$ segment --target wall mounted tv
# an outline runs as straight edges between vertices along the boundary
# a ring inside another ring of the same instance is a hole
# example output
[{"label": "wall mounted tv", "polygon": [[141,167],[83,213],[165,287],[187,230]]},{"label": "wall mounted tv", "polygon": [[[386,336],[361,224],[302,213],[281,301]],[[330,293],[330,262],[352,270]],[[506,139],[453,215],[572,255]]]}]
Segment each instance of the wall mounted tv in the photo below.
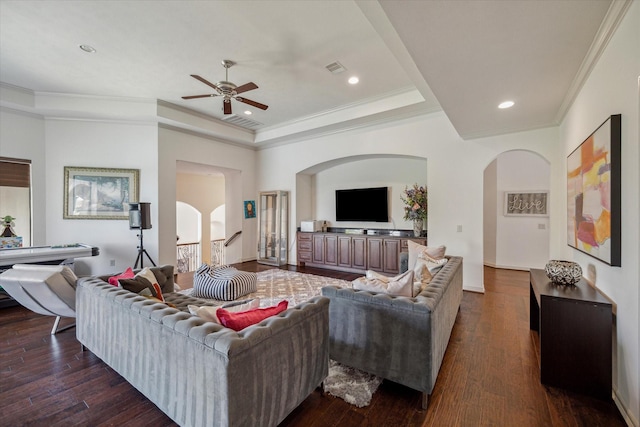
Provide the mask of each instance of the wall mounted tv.
[{"label": "wall mounted tv", "polygon": [[377,187],[375,188],[367,188],[336,190],[336,221],[384,222],[388,222],[388,187]]}]

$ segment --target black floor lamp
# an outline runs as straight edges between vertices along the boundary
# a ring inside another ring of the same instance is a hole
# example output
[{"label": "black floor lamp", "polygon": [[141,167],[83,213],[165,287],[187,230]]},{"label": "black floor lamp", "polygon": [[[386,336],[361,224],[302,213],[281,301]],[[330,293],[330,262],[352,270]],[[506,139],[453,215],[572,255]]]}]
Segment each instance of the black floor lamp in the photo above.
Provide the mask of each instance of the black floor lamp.
[{"label": "black floor lamp", "polygon": [[139,234],[136,235],[139,237],[138,254],[134,266],[137,270],[139,263],[139,268],[143,268],[144,261],[143,261],[145,254],[153,266],[157,266],[148,253],[144,248],[143,237],[143,229],[151,229],[150,208],[150,203],[142,202],[140,203],[129,203],[129,223],[130,229],[134,229],[139,230]]}]

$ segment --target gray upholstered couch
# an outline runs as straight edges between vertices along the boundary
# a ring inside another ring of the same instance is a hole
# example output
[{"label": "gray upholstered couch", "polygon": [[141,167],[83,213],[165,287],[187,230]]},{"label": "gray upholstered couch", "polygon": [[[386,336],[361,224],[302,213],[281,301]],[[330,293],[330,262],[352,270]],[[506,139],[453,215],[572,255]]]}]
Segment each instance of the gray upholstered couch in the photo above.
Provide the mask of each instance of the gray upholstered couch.
[{"label": "gray upholstered couch", "polygon": [[462,257],[452,256],[441,270],[435,275],[427,288],[414,298],[392,296],[387,294],[332,287],[322,288],[322,294],[330,299],[329,317],[330,321],[330,355],[331,359],[407,386],[423,393],[422,407],[426,408],[429,396],[433,390],[462,299]]},{"label": "gray upholstered couch", "polygon": [[201,319],[181,310],[200,301],[173,292],[173,266],[152,268],[167,301],[175,304],[179,309],[169,307],[108,284],[105,278],[81,278],[78,282],[76,300],[78,340],[133,385],[177,423],[183,426],[276,426],[324,380],[328,373],[328,299],[318,297],[238,332]]}]

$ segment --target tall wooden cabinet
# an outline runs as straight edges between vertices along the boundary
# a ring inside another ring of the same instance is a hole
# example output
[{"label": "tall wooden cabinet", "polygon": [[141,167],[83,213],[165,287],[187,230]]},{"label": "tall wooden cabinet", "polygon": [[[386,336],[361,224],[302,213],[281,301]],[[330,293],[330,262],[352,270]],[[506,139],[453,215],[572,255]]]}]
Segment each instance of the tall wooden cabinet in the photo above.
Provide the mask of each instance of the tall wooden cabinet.
[{"label": "tall wooden cabinet", "polygon": [[341,233],[321,233],[297,232],[297,255],[298,265],[304,265],[345,271],[360,272],[367,270],[373,270],[390,274],[396,274],[400,272],[400,264],[399,257],[401,252],[407,252],[409,240],[426,246],[426,238],[403,237],[382,235],[352,235]]}]

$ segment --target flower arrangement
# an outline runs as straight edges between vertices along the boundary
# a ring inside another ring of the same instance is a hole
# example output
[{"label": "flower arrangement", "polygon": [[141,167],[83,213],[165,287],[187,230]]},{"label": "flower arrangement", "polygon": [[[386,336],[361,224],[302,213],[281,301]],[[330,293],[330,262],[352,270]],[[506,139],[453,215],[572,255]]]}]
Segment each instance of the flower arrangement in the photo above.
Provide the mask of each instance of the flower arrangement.
[{"label": "flower arrangement", "polygon": [[427,198],[428,194],[426,186],[418,186],[418,184],[414,184],[412,188],[405,187],[404,194],[401,199],[406,205],[404,208],[405,211],[404,220],[412,220],[421,219],[426,222],[427,216],[427,211],[428,203]]}]

